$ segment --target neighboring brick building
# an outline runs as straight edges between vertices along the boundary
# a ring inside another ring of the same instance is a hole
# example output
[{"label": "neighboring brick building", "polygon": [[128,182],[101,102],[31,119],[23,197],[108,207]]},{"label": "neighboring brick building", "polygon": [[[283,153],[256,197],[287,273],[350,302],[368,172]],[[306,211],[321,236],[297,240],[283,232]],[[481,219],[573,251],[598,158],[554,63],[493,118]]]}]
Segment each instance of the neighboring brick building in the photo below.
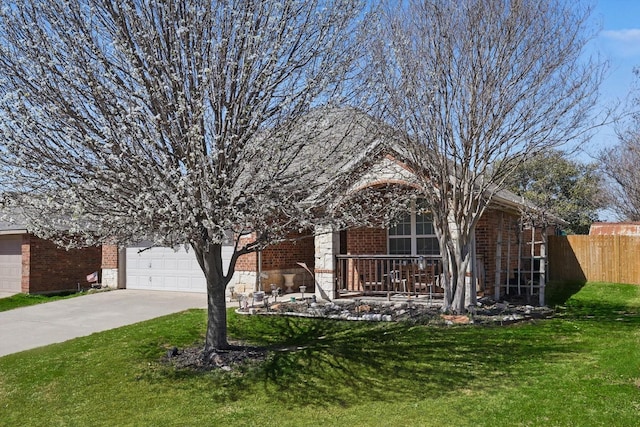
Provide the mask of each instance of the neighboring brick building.
[{"label": "neighboring brick building", "polygon": [[86,280],[87,275],[101,270],[102,247],[94,247],[67,250],[59,247],[49,241],[41,239],[30,234],[22,234],[22,280],[21,293],[53,293],[57,292],[84,289],[90,286]]},{"label": "neighboring brick building", "polygon": [[87,276],[98,271],[98,278],[102,281],[102,274],[103,268],[117,268],[118,256],[116,247],[109,247],[105,250],[99,246],[68,250],[57,246],[53,242],[40,238],[29,232],[27,227],[16,213],[6,215],[12,217],[13,222],[6,222],[0,221],[0,292],[15,293],[44,294],[90,288],[91,284],[87,281]]},{"label": "neighboring brick building", "polygon": [[0,222],[0,291],[6,292],[39,293],[51,293],[76,290],[80,288],[86,288],[90,286],[86,279],[87,275],[101,270],[102,258],[102,247],[93,247],[68,250],[58,247],[51,242],[34,236],[21,227]]}]

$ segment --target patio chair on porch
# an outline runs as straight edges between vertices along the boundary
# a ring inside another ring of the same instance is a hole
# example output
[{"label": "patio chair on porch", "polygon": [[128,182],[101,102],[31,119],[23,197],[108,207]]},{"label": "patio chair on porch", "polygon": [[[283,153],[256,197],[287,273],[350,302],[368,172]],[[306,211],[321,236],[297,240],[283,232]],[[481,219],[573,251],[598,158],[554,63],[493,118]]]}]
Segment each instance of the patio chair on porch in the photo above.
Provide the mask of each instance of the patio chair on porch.
[{"label": "patio chair on porch", "polygon": [[405,293],[409,292],[408,291],[407,286],[407,279],[403,275],[401,270],[394,269],[390,271],[387,275],[388,285],[388,290],[397,292],[401,291]]},{"label": "patio chair on porch", "polygon": [[384,283],[373,276],[367,276],[361,275],[361,280],[364,293],[378,293],[384,291]]},{"label": "patio chair on porch", "polygon": [[422,294],[428,294],[430,304],[433,298],[433,291],[436,284],[436,276],[435,265],[428,265],[421,269],[415,271],[413,282],[413,291],[415,292],[416,296]]},{"label": "patio chair on porch", "polygon": [[382,267],[379,262],[374,264],[370,264],[365,268],[365,272],[360,275],[361,282],[363,287],[363,292],[373,294],[384,292],[385,284],[383,280]]}]

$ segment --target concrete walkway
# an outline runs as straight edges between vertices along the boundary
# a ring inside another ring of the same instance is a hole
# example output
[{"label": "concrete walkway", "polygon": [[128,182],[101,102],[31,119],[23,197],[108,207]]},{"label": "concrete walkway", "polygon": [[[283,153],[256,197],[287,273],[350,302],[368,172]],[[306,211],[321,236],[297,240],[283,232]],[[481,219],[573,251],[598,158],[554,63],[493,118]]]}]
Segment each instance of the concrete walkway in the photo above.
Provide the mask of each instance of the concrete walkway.
[{"label": "concrete walkway", "polygon": [[155,291],[117,290],[89,295],[0,312],[0,357],[6,355],[99,332],[185,310],[191,308],[206,308],[206,293],[159,292]]}]

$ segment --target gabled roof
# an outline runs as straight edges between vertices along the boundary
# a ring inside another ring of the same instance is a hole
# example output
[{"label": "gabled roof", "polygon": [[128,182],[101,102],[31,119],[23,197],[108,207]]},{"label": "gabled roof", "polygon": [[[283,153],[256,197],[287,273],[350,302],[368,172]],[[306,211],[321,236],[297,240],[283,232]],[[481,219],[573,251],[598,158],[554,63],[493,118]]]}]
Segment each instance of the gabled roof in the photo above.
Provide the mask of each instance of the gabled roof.
[{"label": "gabled roof", "polygon": [[[385,177],[391,182],[412,184],[410,177],[413,173],[402,160],[407,154],[402,145],[398,143],[398,133],[387,124],[376,119],[365,112],[352,108],[322,108],[305,117],[306,129],[316,127],[320,130],[314,137],[320,144],[308,144],[300,153],[300,161],[333,165],[329,168],[318,170],[318,179],[325,187],[321,186],[311,200],[318,202],[327,191],[326,185],[334,185],[333,177],[337,174],[360,174],[350,187],[352,191],[370,184],[380,183]],[[498,189],[493,196],[491,204],[516,212],[543,213],[541,209],[533,203],[506,189]],[[326,162],[333,153],[326,148],[331,146],[331,140],[338,137],[343,139],[336,154],[336,159],[351,155],[349,161]],[[562,224],[567,222],[556,216],[544,213],[547,220],[553,223]],[[366,168],[371,168],[372,173],[367,175]],[[398,168],[393,172],[394,163]]]},{"label": "gabled roof", "polygon": [[288,138],[306,142],[300,145],[297,157],[287,168],[293,172],[306,169],[312,173],[315,186],[309,194],[307,200],[310,204],[321,203],[324,196],[336,189],[345,187],[345,180],[350,178],[363,164],[368,162],[385,150],[388,145],[380,128],[385,125],[377,121],[373,117],[358,109],[347,107],[322,107],[314,110],[309,114],[299,119],[293,124],[294,129]]}]

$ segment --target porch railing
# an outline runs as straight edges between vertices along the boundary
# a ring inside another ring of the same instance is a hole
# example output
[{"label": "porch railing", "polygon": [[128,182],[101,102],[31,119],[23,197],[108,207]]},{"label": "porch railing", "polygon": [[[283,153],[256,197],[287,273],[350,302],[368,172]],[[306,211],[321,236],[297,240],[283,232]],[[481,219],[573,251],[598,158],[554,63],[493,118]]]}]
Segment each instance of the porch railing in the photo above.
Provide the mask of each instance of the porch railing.
[{"label": "porch railing", "polygon": [[439,278],[441,270],[441,256],[375,255],[336,255],[336,291],[337,295],[359,294],[366,295],[387,295],[391,294],[424,295],[431,297],[435,294],[443,292],[439,285]]}]

